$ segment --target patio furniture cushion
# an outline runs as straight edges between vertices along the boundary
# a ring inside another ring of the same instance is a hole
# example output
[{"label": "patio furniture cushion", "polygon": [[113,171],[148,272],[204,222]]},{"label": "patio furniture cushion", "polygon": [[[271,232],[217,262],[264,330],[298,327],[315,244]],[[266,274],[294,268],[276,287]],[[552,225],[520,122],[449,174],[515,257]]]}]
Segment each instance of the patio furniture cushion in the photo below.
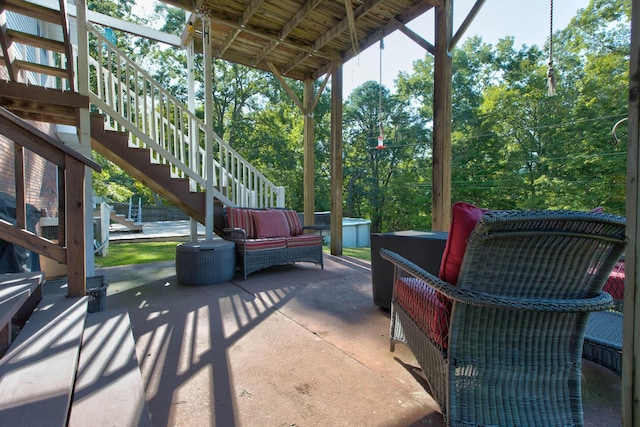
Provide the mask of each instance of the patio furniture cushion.
[{"label": "patio furniture cushion", "polygon": [[[611,295],[601,291],[607,277],[625,249],[625,219],[614,215],[569,211],[491,211],[482,216],[469,237],[457,284],[453,285],[429,273],[409,260],[383,248],[380,255],[394,264],[396,277],[394,290],[391,308],[390,337],[391,351],[397,342],[406,343],[418,362],[429,391],[442,410],[447,425],[465,426],[480,425],[584,425],[581,390],[581,361],[585,327],[591,311],[608,310],[612,304]],[[433,340],[439,320],[423,313],[443,300],[432,297],[434,291],[453,301],[449,320],[446,352]],[[421,303],[413,302],[413,296],[427,300]],[[419,278],[408,285],[407,277]],[[420,285],[420,281],[430,286],[432,290]]]},{"label": "patio furniture cushion", "polygon": [[252,215],[256,231],[256,237],[259,238],[286,237],[290,235],[289,225],[284,213],[282,210],[253,210]]},{"label": "patio furniture cushion", "polygon": [[609,276],[604,286],[603,290],[608,293],[612,296],[614,300],[622,300],[624,296],[625,266],[624,261],[618,262]]},{"label": "patio furniture cushion", "polygon": [[266,250],[275,249],[281,249],[286,248],[286,239],[283,237],[279,238],[252,239],[246,241],[246,248],[244,242],[240,240],[236,240],[236,250],[241,251],[245,250],[250,251]]},{"label": "patio furniture cushion", "polygon": [[456,202],[452,208],[452,213],[451,224],[447,241],[442,258],[439,275],[442,280],[455,285],[457,282],[460,269],[467,244],[467,241],[476,224],[483,214],[487,212],[488,210],[463,202]]},{"label": "patio furniture cushion", "polygon": [[227,207],[227,223],[229,228],[240,228],[245,230],[248,239],[255,238],[256,236],[255,232],[255,228],[251,209],[236,208],[232,207]]},{"label": "patio furniture cushion", "polygon": [[435,344],[441,349],[447,348],[448,344],[448,334],[451,302],[443,302],[441,295],[425,282],[415,277],[397,277],[395,283],[395,303],[399,304],[416,322],[418,326],[431,340]]},{"label": "patio furniture cushion", "polygon": [[287,220],[289,226],[290,236],[297,236],[302,234],[303,230],[298,214],[295,210],[285,209],[283,211]]},{"label": "patio furniture cushion", "polygon": [[286,238],[287,247],[291,248],[296,247],[300,247],[315,246],[322,245],[322,235],[318,234],[302,234],[300,235],[294,236]]}]

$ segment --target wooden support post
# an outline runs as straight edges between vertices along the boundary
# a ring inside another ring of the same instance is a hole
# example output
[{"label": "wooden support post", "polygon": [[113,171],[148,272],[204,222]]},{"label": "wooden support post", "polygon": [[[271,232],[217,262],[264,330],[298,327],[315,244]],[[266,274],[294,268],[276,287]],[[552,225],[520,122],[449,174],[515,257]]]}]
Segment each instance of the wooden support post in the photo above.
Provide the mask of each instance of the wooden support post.
[{"label": "wooden support post", "polygon": [[308,79],[304,81],[304,95],[303,99],[304,109],[304,154],[303,169],[304,177],[303,181],[304,205],[304,225],[314,225],[315,207],[315,168],[314,137],[314,96],[313,92],[314,88],[314,79]]},{"label": "wooden support post", "polygon": [[342,201],[343,197],[343,167],[342,154],[343,150],[342,137],[342,123],[343,113],[342,109],[343,73],[342,61],[334,60],[332,68],[331,114],[331,201],[330,224],[330,236],[331,240],[330,251],[332,255],[342,255],[342,227],[343,205]]},{"label": "wooden support post", "polygon": [[451,101],[452,85],[452,60],[449,50],[449,44],[452,32],[452,0],[444,0],[441,6],[436,7],[435,16],[435,28],[436,48],[434,78],[434,115],[433,138],[432,205],[432,231],[448,231],[451,219],[451,125],[452,105]]},{"label": "wooden support post", "polygon": [[[86,11],[86,0],[78,0],[76,4],[78,44],[77,43],[78,55],[77,68],[78,92],[88,97],[90,92],[89,87],[89,49]],[[90,169],[86,167],[84,174],[84,183],[85,193],[84,198],[85,214],[85,231],[85,274],[91,276],[95,275],[95,257],[93,244],[94,240],[93,216],[94,210],[92,203],[93,194],[92,187],[92,174]],[[80,153],[90,159],[92,158],[91,135],[91,124],[90,113],[87,104],[87,108],[78,108],[76,122]],[[68,66],[72,66],[73,61],[69,60]]]},{"label": "wooden support post", "polygon": [[85,207],[84,203],[85,191],[85,169],[84,164],[73,158],[69,155],[65,155],[66,172],[65,176],[67,225],[67,243],[66,254],[67,262],[68,296],[73,297],[85,296],[86,292],[86,263],[85,240]]},{"label": "wooden support post", "polygon": [[632,427],[640,418],[640,361],[638,357],[640,350],[640,328],[638,328],[636,319],[640,318],[639,276],[638,271],[640,249],[638,245],[640,241],[640,219],[637,215],[640,211],[640,184],[638,171],[640,163],[640,3],[633,1],[632,6],[629,84],[627,163],[626,232],[628,239],[625,254],[625,278],[622,370],[622,419],[624,427]]}]

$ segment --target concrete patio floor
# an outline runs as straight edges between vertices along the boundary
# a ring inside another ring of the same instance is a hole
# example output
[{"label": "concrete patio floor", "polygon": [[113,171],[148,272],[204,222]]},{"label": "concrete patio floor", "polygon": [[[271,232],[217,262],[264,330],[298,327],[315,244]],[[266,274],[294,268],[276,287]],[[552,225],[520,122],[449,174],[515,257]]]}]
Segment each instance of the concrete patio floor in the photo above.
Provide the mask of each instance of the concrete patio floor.
[{"label": "concrete patio floor", "polygon": [[[97,269],[109,282],[107,308],[126,307],[130,314],[153,426],[443,426],[444,422],[437,406],[425,389],[416,361],[406,347],[398,345],[394,353],[389,352],[389,314],[373,304],[370,262],[347,257],[325,255],[325,269],[306,263],[272,268],[251,274],[245,282],[239,274],[233,281],[207,286],[184,286],[176,283],[174,262]],[[583,371],[585,422],[586,426],[616,426],[621,424],[621,379],[600,366],[584,360]]]}]

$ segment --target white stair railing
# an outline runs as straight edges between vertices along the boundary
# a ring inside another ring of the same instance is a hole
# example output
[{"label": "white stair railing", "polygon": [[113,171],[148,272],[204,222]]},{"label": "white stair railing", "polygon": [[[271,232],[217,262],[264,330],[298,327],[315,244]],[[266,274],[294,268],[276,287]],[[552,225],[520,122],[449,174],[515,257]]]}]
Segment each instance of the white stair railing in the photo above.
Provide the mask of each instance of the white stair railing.
[{"label": "white stair railing", "polygon": [[[130,136],[129,146],[151,149],[153,162],[169,164],[172,176],[191,179],[192,190],[204,191],[207,176],[204,147],[205,124],[180,101],[163,88],[146,72],[102,35],[94,25],[88,24],[89,38],[90,100],[107,118],[107,127],[128,132]],[[230,205],[260,207],[284,206],[284,188],[276,186],[244,159],[237,152],[218,136],[214,134],[214,167],[212,171],[217,198]]]}]

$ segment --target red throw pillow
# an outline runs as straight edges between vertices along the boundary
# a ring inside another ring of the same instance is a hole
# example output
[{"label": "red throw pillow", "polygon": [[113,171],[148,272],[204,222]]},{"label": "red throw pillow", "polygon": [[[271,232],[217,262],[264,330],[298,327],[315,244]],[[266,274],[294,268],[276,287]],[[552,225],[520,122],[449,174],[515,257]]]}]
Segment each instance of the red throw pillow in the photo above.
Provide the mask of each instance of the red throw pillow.
[{"label": "red throw pillow", "polygon": [[293,210],[286,209],[283,211],[287,220],[291,236],[301,235],[303,231],[297,211]]},{"label": "red throw pillow", "polygon": [[254,210],[252,213],[254,222],[256,229],[256,234],[257,238],[284,237],[290,236],[290,232],[288,223],[284,213],[282,210]]},{"label": "red throw pillow", "polygon": [[255,238],[255,228],[253,219],[252,214],[252,209],[241,208],[227,207],[227,222],[229,228],[241,228],[245,230],[247,239],[251,239]]},{"label": "red throw pillow", "polygon": [[452,208],[452,213],[451,224],[441,263],[439,275],[440,279],[452,284],[457,283],[462,261],[467,245],[467,241],[477,222],[487,210],[464,202],[456,202]]}]

